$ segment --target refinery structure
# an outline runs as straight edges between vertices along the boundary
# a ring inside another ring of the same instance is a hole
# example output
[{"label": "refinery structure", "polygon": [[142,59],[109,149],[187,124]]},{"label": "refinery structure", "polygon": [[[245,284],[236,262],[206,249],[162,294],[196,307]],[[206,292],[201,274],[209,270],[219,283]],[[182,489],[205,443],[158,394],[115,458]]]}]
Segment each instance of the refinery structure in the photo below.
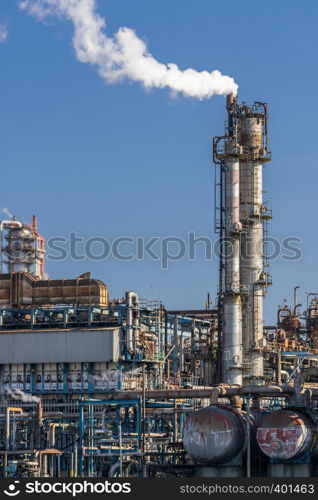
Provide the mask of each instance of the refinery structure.
[{"label": "refinery structure", "polygon": [[160,300],[142,300],[135,291],[127,291],[122,298],[109,297],[107,284],[86,273],[75,278],[47,279],[44,271],[45,241],[38,231],[36,216],[30,225],[12,218],[1,222],[0,327],[0,470],[3,477],[276,477],[309,477],[318,475],[318,293],[309,294],[306,309],[301,311],[295,286],[293,304],[279,307],[276,325],[267,325],[263,316],[263,304],[267,288],[271,283],[266,252],[267,227],[272,212],[263,199],[263,167],[271,158],[268,142],[268,111],[265,103],[241,104],[230,94],[226,104],[227,118],[225,132],[213,139],[213,158],[216,172],[215,191],[215,228],[220,240],[219,283],[215,283],[217,306],[190,310],[168,310]]}]

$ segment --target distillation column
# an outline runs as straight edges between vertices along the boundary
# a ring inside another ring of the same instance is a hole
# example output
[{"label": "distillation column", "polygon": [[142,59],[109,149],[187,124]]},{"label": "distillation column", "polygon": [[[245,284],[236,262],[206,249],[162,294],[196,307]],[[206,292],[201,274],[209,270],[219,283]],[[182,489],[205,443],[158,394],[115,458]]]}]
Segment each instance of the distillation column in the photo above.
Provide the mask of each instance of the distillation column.
[{"label": "distillation column", "polygon": [[220,277],[219,294],[221,346],[222,360],[222,382],[232,384],[252,383],[257,384],[263,383],[263,300],[269,281],[268,275],[264,272],[263,253],[263,221],[270,217],[263,203],[263,188],[262,183],[263,163],[270,160],[267,144],[267,109],[264,103],[254,103],[252,107],[238,104],[236,98],[230,94],[227,99],[228,122],[225,136],[215,137],[213,143],[214,162],[220,165],[220,223],[218,228],[221,242]]},{"label": "distillation column", "polygon": [[[224,292],[222,302],[222,381],[231,384],[242,384],[242,317],[240,287],[240,232],[241,228],[240,217],[240,186],[239,161],[236,138],[234,134],[232,116],[229,112],[228,127],[228,135],[225,139],[224,144],[224,153],[221,166],[223,171],[224,185],[224,206],[222,207],[223,219],[222,225],[224,230],[223,239],[224,278],[223,283]],[[230,101],[228,98],[228,106]]]},{"label": "distillation column", "polygon": [[240,172],[240,220],[242,224],[240,265],[240,280],[242,296],[242,319],[244,362],[244,382],[258,384],[263,383],[263,302],[267,286],[269,282],[268,275],[264,271],[263,259],[264,251],[263,222],[268,214],[263,203],[263,162],[269,160],[267,149],[267,107],[256,102],[252,109],[244,104],[240,109],[238,116],[238,141],[241,147]]}]

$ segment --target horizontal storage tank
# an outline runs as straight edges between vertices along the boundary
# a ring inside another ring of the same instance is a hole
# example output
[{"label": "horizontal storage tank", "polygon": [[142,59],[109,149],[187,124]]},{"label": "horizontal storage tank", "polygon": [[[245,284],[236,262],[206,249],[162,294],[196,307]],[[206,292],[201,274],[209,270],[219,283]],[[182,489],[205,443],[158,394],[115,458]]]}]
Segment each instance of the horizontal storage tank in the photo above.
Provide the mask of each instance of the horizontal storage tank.
[{"label": "horizontal storage tank", "polygon": [[230,407],[224,407],[212,406],[195,412],[189,415],[184,426],[183,437],[183,445],[189,455],[198,462],[203,463],[208,463],[212,465],[223,464],[233,460],[245,448],[246,434],[244,419],[244,414]]},{"label": "horizontal storage tank", "polygon": [[301,456],[309,451],[314,455],[317,455],[317,444],[315,428],[314,424],[310,417],[304,414],[290,410],[280,410],[265,414],[260,418],[257,428],[257,443],[262,452],[270,458],[277,460],[285,460],[294,459]]}]

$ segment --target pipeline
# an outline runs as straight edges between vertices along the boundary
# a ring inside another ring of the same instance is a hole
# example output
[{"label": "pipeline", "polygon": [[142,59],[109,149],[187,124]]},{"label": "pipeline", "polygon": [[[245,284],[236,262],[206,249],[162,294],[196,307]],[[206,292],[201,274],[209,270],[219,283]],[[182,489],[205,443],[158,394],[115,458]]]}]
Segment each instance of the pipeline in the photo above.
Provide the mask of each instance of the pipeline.
[{"label": "pipeline", "polygon": [[[145,392],[145,397],[148,399],[189,399],[193,398],[204,399],[214,399],[218,397],[222,398],[238,396],[256,396],[261,397],[284,396],[292,396],[295,392],[294,388],[288,385],[278,386],[279,385],[263,386],[258,386],[250,385],[239,387],[241,386],[234,386],[221,385],[209,388],[185,389],[169,389],[147,390]],[[143,395],[143,390],[128,390],[126,391],[113,391],[105,394],[105,397],[115,400],[135,399]]]}]

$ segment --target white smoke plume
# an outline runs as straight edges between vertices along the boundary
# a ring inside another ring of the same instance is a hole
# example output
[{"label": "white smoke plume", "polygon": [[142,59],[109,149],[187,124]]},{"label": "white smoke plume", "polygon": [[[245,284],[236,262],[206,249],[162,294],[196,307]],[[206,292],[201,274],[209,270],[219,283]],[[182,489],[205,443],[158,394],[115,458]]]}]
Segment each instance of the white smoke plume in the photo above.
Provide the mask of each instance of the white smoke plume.
[{"label": "white smoke plume", "polygon": [[141,374],[143,369],[141,368],[143,367],[139,367],[134,369],[133,369],[129,371],[123,372],[123,376],[134,376],[139,375]]},{"label": "white smoke plume", "polygon": [[7,27],[3,24],[0,24],[0,43],[4,43],[8,36],[8,31]]},{"label": "white smoke plume", "polygon": [[24,393],[23,391],[19,389],[11,390],[10,387],[6,386],[4,388],[4,393],[8,396],[15,400],[18,400],[27,403],[35,402],[36,403],[40,402],[40,398],[36,397],[31,394]]},{"label": "white smoke plume", "polygon": [[9,218],[13,218],[13,216],[9,209],[5,207],[2,209],[3,213],[5,213]]},{"label": "white smoke plume", "polygon": [[[91,376],[91,380],[95,382],[105,382],[108,384],[112,383],[117,382],[119,375],[121,372],[118,370],[111,370],[103,372]],[[142,368],[138,367],[129,371],[123,371],[122,374],[123,377],[137,376],[138,375],[142,372]]]},{"label": "white smoke plume", "polygon": [[142,83],[146,89],[157,88],[169,88],[174,95],[180,93],[187,97],[191,97],[201,100],[217,95],[237,94],[238,86],[232,78],[223,74],[217,70],[211,71],[197,71],[193,69],[181,70],[176,64],[170,63],[166,64],[158,62],[150,53],[145,42],[137,36],[134,30],[126,27],[121,27],[112,39],[106,35],[106,22],[97,12],[96,0],[20,0],[19,7],[43,22],[48,17],[55,16],[72,21],[74,28],[73,45],[78,60],[84,63],[88,63],[96,67],[100,75],[109,83],[114,83],[127,78],[132,81]]},{"label": "white smoke plume", "polygon": [[96,375],[91,376],[91,380],[95,382],[106,382],[107,384],[114,383],[117,381],[118,373],[119,372],[116,370],[111,371],[110,369],[109,371],[103,372]]}]

